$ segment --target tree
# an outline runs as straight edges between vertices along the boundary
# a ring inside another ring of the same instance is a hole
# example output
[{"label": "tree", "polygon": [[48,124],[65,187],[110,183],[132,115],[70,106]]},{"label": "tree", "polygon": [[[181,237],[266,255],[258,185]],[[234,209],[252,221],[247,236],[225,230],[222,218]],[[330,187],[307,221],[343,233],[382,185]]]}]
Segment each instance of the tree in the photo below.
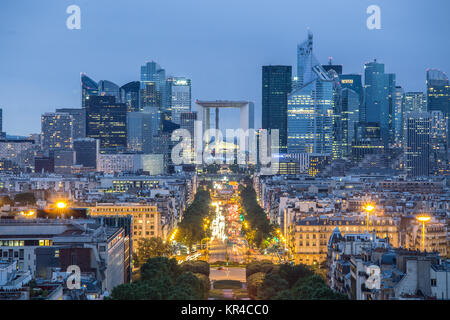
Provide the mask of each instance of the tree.
[{"label": "tree", "polygon": [[166,257],[156,257],[148,259],[142,266],[140,271],[141,273],[140,279],[132,283],[120,285],[114,288],[111,294],[107,299],[118,300],[185,300],[204,299],[207,297],[209,289],[209,278],[203,274],[194,274],[191,272],[184,272],[175,259],[169,259]]},{"label": "tree", "polygon": [[151,238],[147,238],[139,239],[138,243],[137,254],[137,259],[138,265],[144,264],[149,258],[161,256],[165,257],[169,257],[173,252],[171,245],[169,243],[165,243],[161,238],[153,237]]},{"label": "tree", "polygon": [[267,300],[274,299],[280,291],[285,290],[289,288],[288,282],[281,277],[278,273],[268,273],[265,277],[258,291],[258,296],[260,299]]},{"label": "tree", "polygon": [[253,274],[247,278],[247,290],[250,298],[255,299],[258,297],[258,291],[265,278],[265,274],[262,272],[258,272]]},{"label": "tree", "polygon": [[209,277],[210,272],[210,268],[209,263],[205,261],[198,260],[196,261],[187,261],[182,263],[180,267],[183,272],[191,272],[195,274],[202,274],[206,276],[207,277]]}]

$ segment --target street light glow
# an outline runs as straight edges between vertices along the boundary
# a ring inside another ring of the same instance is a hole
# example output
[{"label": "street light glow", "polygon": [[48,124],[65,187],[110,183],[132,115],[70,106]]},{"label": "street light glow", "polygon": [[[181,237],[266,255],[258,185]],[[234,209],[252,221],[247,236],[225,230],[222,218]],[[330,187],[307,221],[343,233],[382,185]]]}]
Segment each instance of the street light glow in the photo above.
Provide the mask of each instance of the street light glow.
[{"label": "street light glow", "polygon": [[65,202],[61,201],[60,201],[56,203],[56,207],[60,209],[63,209],[67,207],[67,204]]},{"label": "street light glow", "polygon": [[431,220],[431,217],[429,216],[418,216],[417,219],[418,221],[423,222],[427,222]]}]

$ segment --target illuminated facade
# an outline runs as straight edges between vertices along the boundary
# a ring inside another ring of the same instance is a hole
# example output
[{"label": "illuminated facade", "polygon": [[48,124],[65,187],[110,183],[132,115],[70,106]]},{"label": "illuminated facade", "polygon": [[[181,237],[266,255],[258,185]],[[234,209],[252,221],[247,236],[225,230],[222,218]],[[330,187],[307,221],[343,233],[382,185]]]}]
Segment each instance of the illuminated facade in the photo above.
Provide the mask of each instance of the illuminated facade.
[{"label": "illuminated facade", "polygon": [[[367,229],[367,224],[365,215],[358,217],[343,217],[327,218],[311,217],[300,219],[291,227],[291,231],[289,243],[293,251],[296,264],[301,263],[309,265],[318,265],[326,261],[328,249],[328,240],[337,226],[342,235],[360,233],[365,233]],[[374,232],[378,238],[388,238],[389,244],[393,247],[400,247],[400,239],[398,221],[393,218],[375,217],[371,217],[369,224],[369,232]]]},{"label": "illuminated facade", "polygon": [[82,99],[82,103],[81,101],[82,108],[86,108],[87,104],[88,101],[90,96],[98,96],[99,91],[98,90],[98,83],[93,80],[86,75],[85,74],[81,74],[81,79]]},{"label": "illuminated facade", "polygon": [[184,112],[191,112],[191,80],[183,77],[171,77],[167,79],[168,94],[169,100],[168,110],[171,114],[171,119],[174,123],[179,124],[181,123],[181,114]]},{"label": "illuminated facade", "polygon": [[406,128],[405,135],[406,173],[410,176],[428,176],[430,169],[430,142],[431,120],[431,115],[427,112],[410,112],[405,115]]},{"label": "illuminated facade", "polygon": [[116,103],[114,96],[98,96],[96,97],[90,97],[86,110],[86,136],[90,138],[99,139],[101,150],[124,150],[127,145],[127,137],[126,120],[127,108],[124,103]]},{"label": "illuminated facade", "polygon": [[44,113],[41,117],[42,148],[44,152],[48,155],[50,151],[61,150],[69,150],[72,148],[73,138],[73,129],[72,125],[73,119],[71,115],[67,113]]},{"label": "illuminated facade", "polygon": [[156,205],[150,205],[134,203],[128,203],[120,204],[111,205],[113,204],[99,204],[94,207],[89,207],[89,215],[93,217],[100,216],[131,216],[132,218],[131,235],[132,241],[132,245],[134,252],[138,247],[138,241],[141,239],[156,237],[162,237],[161,219],[161,215]]},{"label": "illuminated facade", "polygon": [[312,35],[310,32],[307,40],[298,47],[298,88],[288,96],[287,145],[287,149],[288,153],[311,153],[332,154],[333,134],[332,120],[333,106],[333,82],[314,56],[312,52]]}]

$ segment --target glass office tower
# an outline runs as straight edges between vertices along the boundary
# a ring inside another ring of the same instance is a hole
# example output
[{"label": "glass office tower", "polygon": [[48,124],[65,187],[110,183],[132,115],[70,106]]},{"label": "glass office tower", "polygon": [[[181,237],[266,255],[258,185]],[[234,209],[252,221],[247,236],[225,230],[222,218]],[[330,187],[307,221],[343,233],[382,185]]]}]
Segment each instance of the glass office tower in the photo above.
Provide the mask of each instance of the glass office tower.
[{"label": "glass office tower", "polygon": [[366,119],[364,120],[367,122],[380,123],[381,137],[386,147],[393,139],[392,115],[393,111],[393,97],[395,90],[395,74],[385,74],[385,64],[377,63],[375,59],[373,62],[366,63],[364,67],[365,71],[365,106],[364,111]]},{"label": "glass office tower", "polygon": [[88,99],[89,99],[89,96],[98,96],[98,86],[97,82],[96,82],[90,78],[85,74],[81,73],[81,79],[82,99],[82,103],[81,101],[82,108],[86,108],[86,104]]},{"label": "glass office tower", "polygon": [[333,81],[322,67],[313,54],[313,37],[310,31],[307,40],[298,46],[298,67],[298,88],[288,96],[288,120],[287,124],[288,130],[288,153],[315,153],[331,155],[332,151],[333,135],[332,117],[333,109]]},{"label": "glass office tower", "polygon": [[92,138],[100,140],[100,147],[102,152],[119,151],[125,150],[127,146],[127,133],[126,122],[127,106],[123,103],[116,103],[114,96],[94,96],[90,98],[86,108],[86,137]]},{"label": "glass office tower", "polygon": [[181,113],[191,111],[191,80],[183,77],[169,77],[167,80],[167,91],[169,99],[168,112],[170,112],[170,120],[179,125],[181,121]]},{"label": "glass office tower", "polygon": [[275,66],[263,66],[262,71],[262,128],[269,130],[275,129],[279,130],[279,153],[286,153],[287,149],[287,112],[288,96],[291,92],[292,88],[292,66],[285,66],[277,65]]},{"label": "glass office tower", "polygon": [[128,112],[135,112],[140,111],[140,82],[138,81],[133,81],[123,85],[120,89],[120,102],[126,104]]},{"label": "glass office tower", "polygon": [[449,125],[450,91],[450,86],[448,76],[444,72],[434,69],[428,69],[427,72],[427,97],[428,111],[441,111],[447,120],[447,128]]}]

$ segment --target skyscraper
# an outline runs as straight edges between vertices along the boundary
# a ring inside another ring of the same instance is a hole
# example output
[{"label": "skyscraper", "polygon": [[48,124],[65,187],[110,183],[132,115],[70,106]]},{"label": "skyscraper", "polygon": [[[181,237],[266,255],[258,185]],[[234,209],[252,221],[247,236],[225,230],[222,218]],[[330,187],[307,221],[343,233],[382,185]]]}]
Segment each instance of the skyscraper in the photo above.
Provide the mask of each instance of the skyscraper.
[{"label": "skyscraper", "polygon": [[404,106],[404,112],[426,112],[427,110],[427,104],[426,97],[423,92],[407,92],[405,93]]},{"label": "skyscraper", "polygon": [[72,127],[73,119],[71,115],[67,113],[57,113],[44,113],[41,117],[42,148],[45,154],[48,155],[53,151],[58,150],[71,150],[72,146],[73,138],[73,129]]},{"label": "skyscraper", "polygon": [[275,129],[279,130],[279,149],[280,153],[285,153],[287,150],[287,104],[288,96],[291,92],[292,88],[292,67],[279,65],[275,66],[263,66],[262,73],[262,128],[269,130]]},{"label": "skyscraper", "polygon": [[398,145],[400,145],[402,141],[403,131],[403,124],[402,117],[403,113],[404,97],[404,92],[402,87],[400,86],[396,86],[394,94],[394,102],[393,107],[394,105],[393,116],[393,124],[394,138],[394,142]]},{"label": "skyscraper", "polygon": [[82,108],[86,108],[87,101],[89,98],[89,96],[98,96],[99,91],[98,90],[98,83],[93,80],[86,75],[82,73],[81,76],[82,102],[81,103]]},{"label": "skyscraper", "polygon": [[114,96],[115,98],[115,102],[121,102],[120,99],[120,90],[119,86],[112,82],[107,80],[100,80],[98,83],[98,95],[103,96]]},{"label": "skyscraper", "polygon": [[331,71],[329,70],[334,70],[339,76],[342,75],[343,71],[343,67],[344,66],[340,65],[333,64],[332,57],[329,57],[329,63],[325,65],[322,65],[323,69],[327,72]]},{"label": "skyscraper", "polygon": [[187,112],[191,111],[191,80],[184,77],[171,77],[167,79],[167,90],[169,101],[168,108],[168,112],[170,112],[172,121],[177,124],[180,124],[180,116],[182,112]]},{"label": "skyscraper", "polygon": [[133,81],[123,85],[120,89],[120,102],[126,104],[128,112],[135,112],[140,111],[140,82],[138,81]]},{"label": "skyscraper", "polygon": [[430,145],[431,160],[430,167],[430,172],[431,174],[440,176],[449,174],[448,157],[448,143],[447,138],[448,132],[447,121],[445,117],[441,111],[431,111]]},{"label": "skyscraper", "polygon": [[343,75],[339,75],[339,77],[341,84],[341,88],[343,89],[347,88],[352,90],[353,91],[358,95],[359,99],[359,121],[361,122],[365,122],[365,117],[364,98],[362,82],[362,78],[360,74],[341,74]]},{"label": "skyscraper", "polygon": [[444,72],[434,69],[427,69],[427,99],[428,111],[441,111],[447,120],[447,127],[449,127],[450,98],[450,87],[449,80],[447,76]]},{"label": "skyscraper", "polygon": [[332,121],[333,103],[333,82],[312,53],[313,49],[313,34],[309,32],[307,40],[298,46],[297,53],[298,51],[298,88],[288,96],[288,118],[287,127],[288,135],[287,142],[288,148],[288,153],[315,153],[331,155],[332,151],[333,133]]},{"label": "skyscraper", "polygon": [[405,134],[406,140],[405,144],[406,164],[405,168],[408,176],[429,176],[430,160],[430,141],[431,117],[428,112],[411,112],[405,114],[406,130]]},{"label": "skyscraper", "polygon": [[55,110],[57,111],[55,112],[63,113],[67,113],[71,115],[73,119],[72,125],[73,127],[73,139],[77,139],[84,138],[86,135],[86,109],[78,108],[60,108]]},{"label": "skyscraper", "polygon": [[355,140],[356,131],[355,130],[359,120],[360,96],[354,91],[348,88],[344,88],[341,93],[342,105],[342,115],[341,119],[342,125],[342,140],[341,144],[342,148],[343,156],[346,157],[350,156],[352,152],[352,144]]},{"label": "skyscraper", "polygon": [[366,122],[380,123],[381,137],[386,147],[389,142],[393,141],[392,113],[394,108],[393,105],[393,97],[395,90],[395,74],[386,74],[384,64],[378,63],[374,60],[373,62],[366,63],[364,67],[365,71],[365,110],[364,110]]},{"label": "skyscraper", "polygon": [[148,111],[132,112],[127,112],[127,130],[128,150],[136,152],[151,153],[152,147],[152,140],[153,136],[152,131],[152,114]]},{"label": "skyscraper", "polygon": [[100,147],[102,151],[111,150],[122,150],[126,148],[127,144],[126,116],[127,110],[127,106],[123,103],[115,103],[115,96],[91,96],[86,108],[86,136],[100,140]]},{"label": "skyscraper", "polygon": [[[154,91],[153,95],[158,95],[159,99],[157,100],[158,106],[162,109],[161,111],[165,112],[168,107],[167,87],[166,82],[166,74],[165,69],[161,68],[160,65],[153,61],[147,63],[141,67],[141,90],[145,90],[147,87],[147,83],[151,82],[155,85],[152,91]],[[144,105],[141,104],[142,108]],[[149,106],[148,104],[145,106]]]}]

